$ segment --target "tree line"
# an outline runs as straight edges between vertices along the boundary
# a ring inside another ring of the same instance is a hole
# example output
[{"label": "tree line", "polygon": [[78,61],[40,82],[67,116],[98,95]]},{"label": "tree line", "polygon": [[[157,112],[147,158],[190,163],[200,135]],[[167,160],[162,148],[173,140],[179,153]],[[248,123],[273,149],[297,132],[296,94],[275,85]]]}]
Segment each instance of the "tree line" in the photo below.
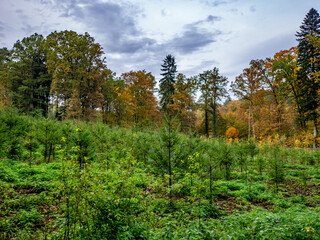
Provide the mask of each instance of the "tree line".
[{"label": "tree line", "polygon": [[[264,140],[268,139],[282,141],[317,146],[318,136],[319,83],[320,69],[319,61],[320,49],[320,15],[313,7],[307,14],[296,35],[299,46],[277,52],[270,58],[252,60],[247,68],[229,84],[227,77],[221,75],[218,68],[214,67],[195,76],[188,77],[178,72],[175,57],[169,54],[165,58],[161,67],[161,78],[158,92],[159,103],[155,94],[156,81],[152,73],[144,70],[130,71],[118,76],[107,67],[102,47],[88,33],[80,34],[73,31],[53,32],[46,37],[36,33],[17,41],[12,49],[0,48],[0,107],[13,106],[28,114],[35,115],[52,116],[58,119],[70,119],[90,121],[96,121],[100,119],[105,123],[111,125],[119,124],[124,126],[133,127],[153,126],[161,124],[163,115],[173,117],[178,122],[182,131],[191,131],[210,136],[225,136],[226,132],[229,138],[245,137],[249,139]],[[231,101],[229,94],[231,90],[239,99]],[[197,102],[196,96],[199,91],[200,97]]]}]

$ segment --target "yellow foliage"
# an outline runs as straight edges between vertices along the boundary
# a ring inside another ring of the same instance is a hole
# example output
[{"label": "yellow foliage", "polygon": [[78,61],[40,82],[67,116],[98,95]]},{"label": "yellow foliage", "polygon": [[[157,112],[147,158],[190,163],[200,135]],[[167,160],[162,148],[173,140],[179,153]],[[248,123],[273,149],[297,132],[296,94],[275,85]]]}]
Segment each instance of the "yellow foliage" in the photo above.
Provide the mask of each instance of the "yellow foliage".
[{"label": "yellow foliage", "polygon": [[302,132],[294,137],[295,138],[291,140],[295,148],[311,148],[313,144],[313,134],[304,131]]}]

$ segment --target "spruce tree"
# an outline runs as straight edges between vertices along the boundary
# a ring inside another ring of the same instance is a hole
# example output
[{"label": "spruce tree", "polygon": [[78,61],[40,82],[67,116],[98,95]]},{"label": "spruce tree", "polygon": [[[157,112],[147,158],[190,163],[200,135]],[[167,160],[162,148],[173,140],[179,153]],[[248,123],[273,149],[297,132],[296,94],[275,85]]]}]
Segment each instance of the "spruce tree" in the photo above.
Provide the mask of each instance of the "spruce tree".
[{"label": "spruce tree", "polygon": [[175,79],[175,75],[177,71],[177,67],[175,62],[175,58],[171,55],[169,53],[164,60],[164,63],[160,66],[162,67],[161,69],[162,73],[160,74],[164,77],[160,80],[160,88],[159,93],[161,97],[160,104],[163,111],[168,112],[168,106],[169,104],[173,104],[173,99],[172,97],[174,93],[175,88],[174,87]]},{"label": "spruce tree", "polygon": [[297,32],[298,50],[298,64],[299,70],[297,74],[297,83],[299,87],[300,104],[302,105],[303,115],[306,120],[312,120],[314,124],[314,136],[313,147],[316,148],[316,141],[318,133],[317,124],[317,117],[318,119],[317,109],[319,105],[319,99],[318,92],[320,88],[319,82],[313,77],[313,73],[320,71],[320,66],[318,62],[313,59],[319,59],[320,56],[312,44],[309,39],[310,36],[318,36],[320,33],[320,18],[319,14],[316,10],[312,8],[308,13],[305,18],[300,28],[300,32]]}]

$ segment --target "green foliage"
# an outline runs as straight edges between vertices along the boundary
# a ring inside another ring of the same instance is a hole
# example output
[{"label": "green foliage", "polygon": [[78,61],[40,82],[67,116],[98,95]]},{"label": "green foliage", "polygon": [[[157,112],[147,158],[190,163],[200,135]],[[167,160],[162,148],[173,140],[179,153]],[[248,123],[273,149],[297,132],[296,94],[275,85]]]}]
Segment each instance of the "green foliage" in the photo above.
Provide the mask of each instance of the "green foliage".
[{"label": "green foliage", "polygon": [[236,144],[234,145],[236,152],[236,156],[238,164],[240,167],[241,174],[243,171],[243,170],[247,169],[248,160],[247,162],[247,160],[249,152],[248,151],[247,144],[243,142],[239,143],[241,144]]},{"label": "green foliage", "polygon": [[[316,159],[317,153],[300,150],[292,150],[288,151],[277,146],[260,147],[252,144],[251,151],[247,142],[239,144],[179,134],[172,119],[158,132],[147,130],[139,132],[117,127],[111,128],[100,123],[91,123],[67,121],[60,122],[40,117],[36,118],[21,116],[14,110],[5,110],[0,118],[3,123],[4,145],[9,147],[9,131],[18,133],[17,138],[21,145],[22,157],[14,159],[0,158],[0,239],[184,239],[210,239],[251,238],[268,239],[272,238],[291,239],[319,239],[319,209],[320,203],[317,186],[320,182],[320,173],[318,167],[310,164],[309,158]],[[55,158],[44,160],[46,139],[55,145]],[[35,144],[32,149],[32,165],[29,158],[30,150],[28,143],[32,140]],[[40,137],[48,126],[48,137]],[[169,168],[169,146],[170,152],[171,172]],[[9,155],[7,150],[2,152],[3,156]],[[278,192],[271,191],[274,184]],[[245,162],[238,161],[242,155]],[[253,151],[253,158],[249,157]],[[11,128],[6,128],[9,123]]]},{"label": "green foliage", "polygon": [[162,108],[162,110],[167,112],[170,107],[169,105],[173,103],[173,99],[172,98],[175,90],[174,86],[175,80],[175,75],[177,71],[176,69],[177,67],[175,61],[175,59],[171,54],[167,55],[163,62],[161,70],[162,71],[161,75],[164,77],[160,80],[160,88],[159,93],[161,97],[160,104]]},{"label": "green foliage", "polygon": [[39,113],[46,117],[48,113],[49,101],[49,94],[52,80],[52,76],[48,72],[46,67],[47,59],[47,52],[44,48],[45,40],[43,36],[36,33],[21,40],[18,40],[14,45],[10,57],[10,71],[8,77],[8,83],[13,103],[17,107],[26,113],[33,114]]},{"label": "green foliage", "polygon": [[95,157],[94,153],[90,147],[92,141],[90,133],[86,130],[83,130],[80,125],[80,127],[76,129],[77,134],[77,138],[75,139],[76,145],[72,150],[73,150],[74,156],[74,160],[79,164],[80,170],[87,163],[94,159]]},{"label": "green foliage", "polygon": [[300,87],[299,92],[301,96],[301,101],[303,105],[303,109],[306,117],[313,120],[317,117],[315,111],[318,106],[318,96],[317,92],[319,89],[319,84],[317,80],[312,77],[312,73],[314,73],[320,70],[319,64],[313,62],[313,59],[319,58],[319,54],[311,43],[308,38],[309,35],[320,35],[320,17],[318,13],[313,7],[307,14],[301,26],[300,27],[300,31],[296,34],[298,42],[299,42],[298,47],[298,67],[300,67],[298,73],[298,77],[297,81]]},{"label": "green foliage", "polygon": [[283,160],[281,155],[281,151],[279,147],[277,145],[273,150],[273,152],[270,161],[270,172],[269,172],[271,180],[272,180],[275,185],[276,189],[277,192],[278,190],[278,186],[280,182],[284,181],[284,169]]},{"label": "green foliage", "polygon": [[[213,70],[209,70],[199,74],[199,79],[198,86],[200,90],[202,95],[201,94],[200,100],[203,104],[203,108],[206,112],[211,108],[213,124],[213,136],[217,137],[217,124],[218,108],[217,110],[218,101],[222,101],[222,98],[229,96],[226,89],[226,85],[228,84],[227,78],[219,74],[219,69],[215,67]],[[208,136],[208,117],[209,116],[205,115],[206,133]]]},{"label": "green foliage", "polygon": [[7,108],[0,110],[0,149],[0,153],[4,156],[15,159],[22,157],[23,147],[23,138],[25,133],[29,127],[28,123],[24,117],[20,115],[17,109],[11,108]]},{"label": "green foliage", "polygon": [[103,74],[106,69],[102,56],[103,52],[100,44],[94,42],[94,38],[87,33],[83,34],[78,34],[73,31],[65,31],[57,32],[55,31],[48,36],[45,44],[45,48],[48,52],[47,68],[53,77],[50,93],[55,106],[55,114],[62,118],[96,120],[95,109],[101,106],[103,101],[102,86],[105,79],[108,75]]},{"label": "green foliage", "polygon": [[234,162],[234,157],[232,148],[228,145],[224,144],[220,144],[218,150],[219,157],[218,162],[219,160],[220,165],[224,167],[225,177],[226,180],[230,180],[231,176],[231,169],[232,165]]}]

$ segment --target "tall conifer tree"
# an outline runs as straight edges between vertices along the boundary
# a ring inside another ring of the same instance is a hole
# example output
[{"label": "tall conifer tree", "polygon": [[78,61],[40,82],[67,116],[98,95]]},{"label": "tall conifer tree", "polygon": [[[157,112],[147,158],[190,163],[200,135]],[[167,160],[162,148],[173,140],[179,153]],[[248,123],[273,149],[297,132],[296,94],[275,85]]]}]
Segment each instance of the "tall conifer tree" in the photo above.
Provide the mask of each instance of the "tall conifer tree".
[{"label": "tall conifer tree", "polygon": [[201,98],[204,104],[205,116],[205,129],[207,137],[208,135],[208,107],[210,107],[212,111],[213,131],[213,136],[217,136],[217,117],[218,113],[217,108],[217,103],[222,97],[226,97],[228,95],[227,93],[226,86],[228,82],[227,78],[219,74],[219,69],[214,66],[213,70],[206,71],[199,75],[199,82],[201,93],[202,93]]},{"label": "tall conifer tree", "polygon": [[177,71],[177,67],[175,62],[175,58],[171,55],[169,53],[164,60],[164,63],[160,66],[162,67],[161,69],[162,73],[160,74],[164,77],[160,80],[160,88],[159,93],[161,97],[160,103],[162,110],[168,112],[168,106],[169,104],[173,104],[173,97],[172,97],[174,93],[175,75]]},{"label": "tall conifer tree", "polygon": [[301,104],[303,108],[304,117],[308,120],[312,120],[314,124],[314,136],[313,147],[315,148],[317,144],[316,141],[318,135],[317,122],[318,117],[317,110],[319,103],[319,99],[318,92],[320,88],[320,84],[312,75],[320,70],[320,66],[318,62],[313,59],[320,59],[320,56],[310,41],[309,36],[320,35],[320,18],[319,14],[316,10],[312,8],[308,13],[305,18],[300,28],[300,32],[297,32],[298,50],[298,65],[299,69],[297,78],[297,82],[299,86],[299,99]]}]

